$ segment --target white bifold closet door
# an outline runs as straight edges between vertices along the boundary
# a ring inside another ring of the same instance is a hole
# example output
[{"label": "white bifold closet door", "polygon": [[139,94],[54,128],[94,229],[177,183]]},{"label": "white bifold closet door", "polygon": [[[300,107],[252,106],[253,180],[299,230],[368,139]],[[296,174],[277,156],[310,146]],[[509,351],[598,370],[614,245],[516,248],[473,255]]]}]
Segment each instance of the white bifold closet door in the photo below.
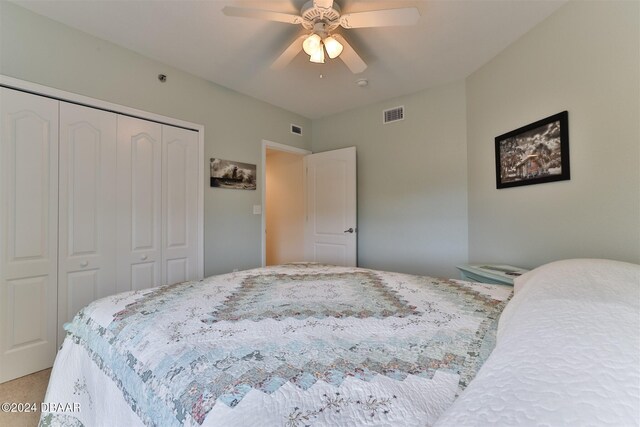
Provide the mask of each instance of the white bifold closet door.
[{"label": "white bifold closet door", "polygon": [[116,114],[109,112],[68,103],[60,102],[59,195],[59,224],[58,315],[60,328],[57,342],[61,344],[65,335],[61,324],[71,321],[80,309],[97,299],[116,293]]},{"label": "white bifold closet door", "polygon": [[50,367],[56,354],[57,270],[58,228],[58,101],[0,87],[0,383],[15,378]]},{"label": "white bifold closet door", "polygon": [[199,278],[197,265],[198,257],[198,177],[199,156],[198,133],[194,131],[162,125],[162,226],[162,272],[163,284],[171,284]]},{"label": "white bifold closet door", "polygon": [[118,116],[118,141],[117,145],[118,181],[118,239],[117,282],[119,291],[144,289],[162,284],[170,284],[199,278],[198,269],[198,186],[199,149],[197,132],[125,116]]},{"label": "white bifold closet door", "polygon": [[117,184],[118,188],[117,219],[117,281],[118,291],[139,290],[157,286],[162,283],[161,268],[162,258],[161,219],[162,199],[162,124],[120,115],[117,120]]},{"label": "white bifold closet door", "polygon": [[50,367],[65,334],[62,325],[72,320],[79,310],[95,300],[123,291],[138,290],[200,278],[202,274],[200,225],[201,159],[200,136],[197,132],[0,87],[0,383]]}]

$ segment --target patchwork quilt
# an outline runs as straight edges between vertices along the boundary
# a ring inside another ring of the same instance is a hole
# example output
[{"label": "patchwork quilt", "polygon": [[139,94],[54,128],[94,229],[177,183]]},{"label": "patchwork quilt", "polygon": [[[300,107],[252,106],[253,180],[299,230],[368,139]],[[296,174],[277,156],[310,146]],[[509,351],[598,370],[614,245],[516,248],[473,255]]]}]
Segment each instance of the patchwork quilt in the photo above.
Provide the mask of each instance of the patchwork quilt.
[{"label": "patchwork quilt", "polygon": [[276,426],[431,425],[467,385],[494,347],[497,319],[513,292],[511,287],[316,264],[293,264],[209,277],[203,280],[120,294],[96,301],[79,312],[73,321],[65,326],[68,334],[55,362],[46,398],[50,411],[43,411],[40,426],[88,426],[111,425],[183,426]]}]

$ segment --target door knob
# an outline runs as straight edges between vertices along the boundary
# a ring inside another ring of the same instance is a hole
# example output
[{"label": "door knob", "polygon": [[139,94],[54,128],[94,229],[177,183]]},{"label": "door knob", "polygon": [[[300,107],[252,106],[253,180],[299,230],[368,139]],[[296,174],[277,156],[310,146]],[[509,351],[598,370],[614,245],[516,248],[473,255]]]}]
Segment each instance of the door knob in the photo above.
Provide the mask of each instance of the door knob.
[{"label": "door knob", "polygon": [[87,267],[89,263],[87,262],[89,261],[83,261],[80,265],[82,268]]},{"label": "door knob", "polygon": [[354,233],[354,229],[352,228],[350,228],[346,230],[345,229],[344,233]]},{"label": "door knob", "polygon": [[141,257],[141,261],[142,259],[143,261],[147,259],[147,255],[142,255]]}]

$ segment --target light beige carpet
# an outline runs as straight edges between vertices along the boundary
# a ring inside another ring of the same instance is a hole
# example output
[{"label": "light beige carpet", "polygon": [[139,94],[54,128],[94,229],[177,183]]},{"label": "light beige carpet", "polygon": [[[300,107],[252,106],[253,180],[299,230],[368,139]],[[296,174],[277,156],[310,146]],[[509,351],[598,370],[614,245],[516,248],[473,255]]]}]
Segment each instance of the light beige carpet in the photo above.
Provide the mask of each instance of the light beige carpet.
[{"label": "light beige carpet", "polygon": [[42,371],[13,380],[0,385],[0,403],[35,403],[38,411],[34,413],[16,413],[0,411],[0,426],[13,427],[33,427],[37,426],[40,415],[40,405],[44,398],[50,375],[52,369],[47,369]]}]

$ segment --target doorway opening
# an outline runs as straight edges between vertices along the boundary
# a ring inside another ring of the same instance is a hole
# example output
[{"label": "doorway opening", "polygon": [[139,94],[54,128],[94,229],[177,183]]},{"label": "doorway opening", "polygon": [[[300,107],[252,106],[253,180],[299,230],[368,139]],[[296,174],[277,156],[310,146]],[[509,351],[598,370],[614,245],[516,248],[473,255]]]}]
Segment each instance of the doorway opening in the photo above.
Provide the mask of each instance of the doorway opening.
[{"label": "doorway opening", "polygon": [[262,201],[263,205],[262,228],[262,266],[274,265],[304,260],[305,203],[304,157],[312,152],[268,141],[263,141],[262,154],[263,188]]}]

